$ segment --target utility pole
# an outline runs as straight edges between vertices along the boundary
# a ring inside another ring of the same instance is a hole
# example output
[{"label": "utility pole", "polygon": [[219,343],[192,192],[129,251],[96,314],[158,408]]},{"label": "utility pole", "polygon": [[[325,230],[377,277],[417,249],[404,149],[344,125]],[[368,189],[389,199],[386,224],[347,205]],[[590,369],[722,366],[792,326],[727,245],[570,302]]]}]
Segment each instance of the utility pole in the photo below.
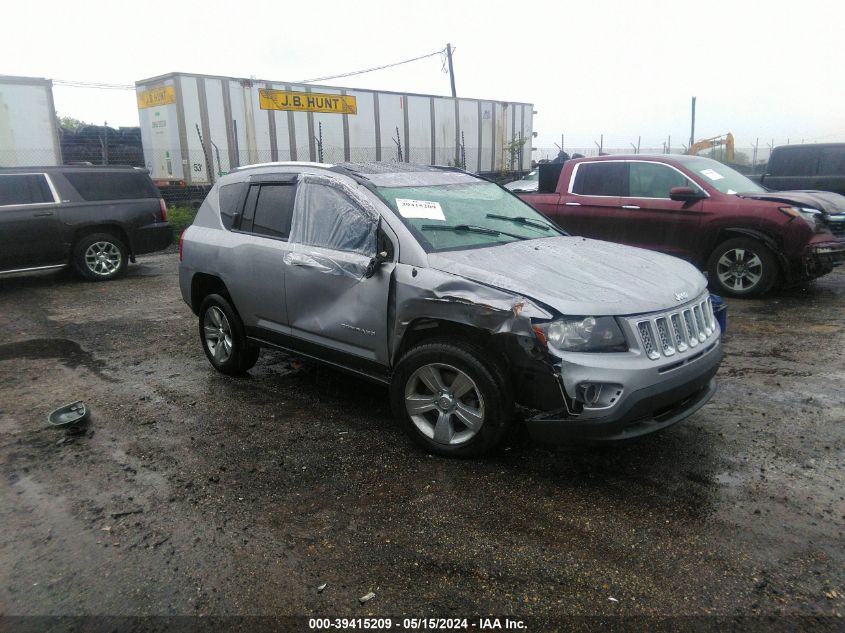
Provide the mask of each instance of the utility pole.
[{"label": "utility pole", "polygon": [[455,80],[454,75],[452,53],[452,48],[450,43],[447,43],[446,51],[447,51],[448,66],[451,88],[452,97],[455,98],[456,96]]},{"label": "utility pole", "polygon": [[693,146],[695,142],[695,120],[696,102],[696,98],[694,95],[691,100],[691,129],[690,136],[689,147]]}]

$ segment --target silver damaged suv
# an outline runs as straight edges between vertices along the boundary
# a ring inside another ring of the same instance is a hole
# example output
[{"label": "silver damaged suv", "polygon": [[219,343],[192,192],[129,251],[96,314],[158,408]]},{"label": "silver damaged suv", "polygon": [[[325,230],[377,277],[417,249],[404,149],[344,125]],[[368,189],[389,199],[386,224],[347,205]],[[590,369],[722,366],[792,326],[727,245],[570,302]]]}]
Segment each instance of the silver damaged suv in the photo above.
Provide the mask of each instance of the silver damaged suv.
[{"label": "silver damaged suv", "polygon": [[501,186],[459,170],[395,163],[350,164],[274,163],[239,169],[217,182],[179,243],[181,293],[198,318],[202,348],[216,370],[232,374],[250,370],[263,346],[291,351],[388,386],[393,410],[408,434],[427,450],[449,456],[476,456],[496,447],[512,423],[515,403],[524,408],[531,435],[548,443],[566,438],[625,439],[661,429],[692,415],[711,398],[721,354],[720,333],[703,277],[692,265],[664,254],[568,235]]}]

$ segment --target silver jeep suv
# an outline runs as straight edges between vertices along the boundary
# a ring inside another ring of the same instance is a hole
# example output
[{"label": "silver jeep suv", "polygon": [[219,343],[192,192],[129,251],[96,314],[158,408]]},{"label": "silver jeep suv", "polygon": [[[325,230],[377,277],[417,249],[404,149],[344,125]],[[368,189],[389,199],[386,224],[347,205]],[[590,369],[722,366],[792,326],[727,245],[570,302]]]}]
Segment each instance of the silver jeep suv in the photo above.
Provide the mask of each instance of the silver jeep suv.
[{"label": "silver jeep suv", "polygon": [[242,168],[218,181],[181,240],[180,286],[184,299],[198,316],[202,348],[215,369],[225,373],[243,373],[255,364],[262,346],[291,351],[388,386],[394,413],[412,438],[430,451],[451,456],[475,456],[495,448],[511,425],[515,403],[527,409],[530,434],[546,442],[564,438],[623,439],[661,429],[692,415],[712,396],[721,355],[720,334],[703,277],[692,265],[664,254],[568,235],[501,186],[459,170],[397,163],[350,164],[276,163]]}]

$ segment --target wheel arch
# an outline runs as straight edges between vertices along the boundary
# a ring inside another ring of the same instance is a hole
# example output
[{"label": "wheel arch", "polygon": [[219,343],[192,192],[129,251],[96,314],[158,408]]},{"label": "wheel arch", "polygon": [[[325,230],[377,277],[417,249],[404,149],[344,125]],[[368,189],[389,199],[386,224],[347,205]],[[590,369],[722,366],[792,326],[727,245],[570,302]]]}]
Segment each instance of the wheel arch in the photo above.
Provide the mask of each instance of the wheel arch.
[{"label": "wheel arch", "polygon": [[787,259],[783,253],[781,244],[775,237],[758,230],[745,227],[727,227],[720,230],[713,245],[709,250],[706,260],[702,265],[706,268],[709,264],[710,260],[716,248],[725,241],[735,238],[748,238],[756,240],[760,242],[770,250],[775,257],[779,268],[779,273],[784,274],[789,268],[789,264]]},{"label": "wheel arch", "polygon": [[219,276],[207,273],[195,273],[191,279],[191,308],[194,314],[198,315],[203,301],[209,294],[218,294],[226,298],[229,303],[236,312],[238,312],[231,299],[231,296],[225,283]]},{"label": "wheel arch", "polygon": [[120,239],[125,245],[128,251],[129,260],[135,263],[135,258],[132,243],[127,232],[120,224],[106,222],[81,226],[74,229],[71,238],[70,252],[72,256],[76,244],[82,239],[88,235],[96,233],[108,233]]}]

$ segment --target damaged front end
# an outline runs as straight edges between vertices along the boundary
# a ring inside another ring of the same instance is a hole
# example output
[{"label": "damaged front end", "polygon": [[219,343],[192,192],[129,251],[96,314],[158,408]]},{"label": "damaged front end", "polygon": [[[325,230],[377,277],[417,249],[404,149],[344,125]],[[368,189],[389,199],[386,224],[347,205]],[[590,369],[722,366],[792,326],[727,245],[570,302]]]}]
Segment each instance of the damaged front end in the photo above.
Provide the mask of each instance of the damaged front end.
[{"label": "damaged front end", "polygon": [[606,317],[563,317],[553,309],[533,300],[433,269],[397,266],[395,273],[396,315],[392,344],[394,363],[417,337],[430,337],[438,327],[443,336],[475,334],[480,344],[500,358],[509,375],[516,403],[532,412],[526,423],[533,438],[553,443],[570,438],[623,440],[664,428],[687,417],[704,405],[715,392],[714,376],[721,360],[720,331],[707,292],[681,307],[643,315]]}]

